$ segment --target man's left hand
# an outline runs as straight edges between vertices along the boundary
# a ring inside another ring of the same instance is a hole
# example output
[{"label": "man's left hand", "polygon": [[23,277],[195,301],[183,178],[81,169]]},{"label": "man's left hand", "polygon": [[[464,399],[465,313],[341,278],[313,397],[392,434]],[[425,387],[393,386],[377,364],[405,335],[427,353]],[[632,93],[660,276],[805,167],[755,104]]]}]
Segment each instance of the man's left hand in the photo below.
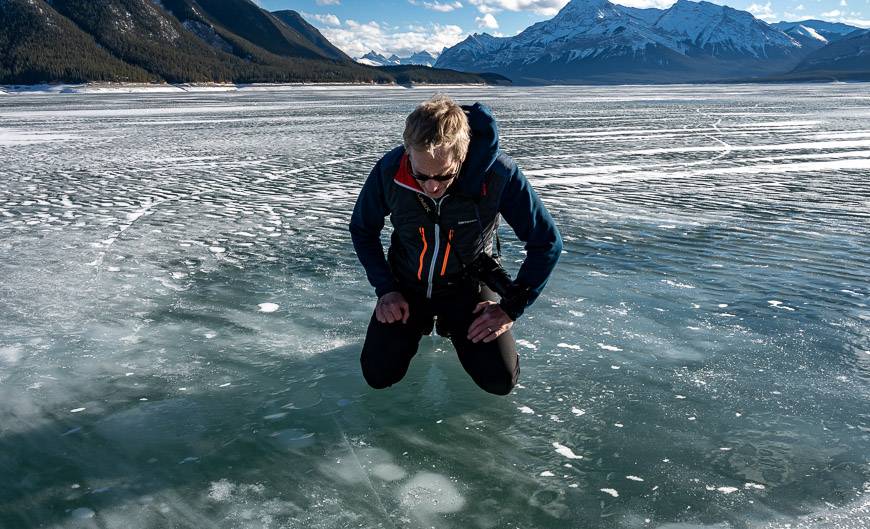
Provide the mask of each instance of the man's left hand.
[{"label": "man's left hand", "polygon": [[473,312],[475,314],[481,313],[472,323],[469,329],[467,338],[474,343],[482,341],[486,343],[491,342],[509,330],[514,323],[511,319],[504,311],[498,303],[491,301],[483,301],[478,303]]}]

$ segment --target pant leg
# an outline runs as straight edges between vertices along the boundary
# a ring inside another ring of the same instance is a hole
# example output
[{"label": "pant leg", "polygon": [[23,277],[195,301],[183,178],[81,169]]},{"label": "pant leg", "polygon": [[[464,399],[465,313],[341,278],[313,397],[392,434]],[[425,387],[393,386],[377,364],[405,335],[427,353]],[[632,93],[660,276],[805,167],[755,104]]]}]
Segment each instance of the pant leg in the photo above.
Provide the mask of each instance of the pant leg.
[{"label": "pant leg", "polygon": [[420,340],[424,334],[429,334],[432,328],[432,313],[427,304],[418,301],[406,295],[406,299],[409,303],[409,317],[408,322],[380,323],[373,312],[360,358],[363,376],[372,388],[383,389],[397,383],[405,376],[412,358],[416,354]]},{"label": "pant leg", "polygon": [[438,305],[438,316],[448,330],[461,364],[477,385],[487,392],[499,395],[508,395],[516,384],[520,370],[515,341],[510,330],[493,341],[488,343],[482,342],[474,343],[467,339],[468,330],[477,316],[472,312],[479,301],[497,299],[494,293],[484,286],[480,292],[469,291]]}]

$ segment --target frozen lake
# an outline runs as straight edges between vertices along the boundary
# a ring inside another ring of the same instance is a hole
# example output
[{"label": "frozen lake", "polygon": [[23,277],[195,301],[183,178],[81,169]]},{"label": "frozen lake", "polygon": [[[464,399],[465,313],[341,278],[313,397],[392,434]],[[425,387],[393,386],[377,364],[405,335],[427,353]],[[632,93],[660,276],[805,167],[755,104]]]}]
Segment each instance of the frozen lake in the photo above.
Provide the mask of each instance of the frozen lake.
[{"label": "frozen lake", "polygon": [[[376,159],[400,141],[405,116],[434,89],[306,88],[218,93],[0,95],[0,528],[59,528],[658,528],[663,529],[870,528],[870,84],[843,85],[559,88],[455,88],[447,91],[462,103],[487,102],[501,123],[503,149],[517,159],[555,218],[565,240],[565,253],[545,293],[514,327],[522,362],[521,386],[506,398],[485,394],[466,376],[446,339],[426,337],[406,379],[389,390],[371,391],[362,379],[357,358],[375,299],[353,252],[346,226],[357,194]],[[523,249],[503,227],[507,268],[515,273]]]}]

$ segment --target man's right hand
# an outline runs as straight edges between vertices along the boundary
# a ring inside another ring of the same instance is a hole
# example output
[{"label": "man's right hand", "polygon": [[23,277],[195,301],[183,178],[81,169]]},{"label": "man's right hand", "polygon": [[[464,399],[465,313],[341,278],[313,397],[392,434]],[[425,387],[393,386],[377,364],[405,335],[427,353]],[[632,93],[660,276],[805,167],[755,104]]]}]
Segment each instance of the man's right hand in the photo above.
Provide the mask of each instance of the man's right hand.
[{"label": "man's right hand", "polygon": [[400,321],[406,324],[409,317],[409,305],[401,293],[396,291],[382,295],[378,300],[375,310],[375,314],[378,321],[382,323],[392,323]]}]

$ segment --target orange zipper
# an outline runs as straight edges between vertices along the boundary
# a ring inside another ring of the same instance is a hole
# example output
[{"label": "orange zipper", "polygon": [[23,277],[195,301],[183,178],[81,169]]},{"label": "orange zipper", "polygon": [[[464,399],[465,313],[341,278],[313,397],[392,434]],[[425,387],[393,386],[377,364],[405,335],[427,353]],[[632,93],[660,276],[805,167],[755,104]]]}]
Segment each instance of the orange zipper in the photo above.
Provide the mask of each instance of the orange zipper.
[{"label": "orange zipper", "polygon": [[444,276],[446,272],[446,269],[450,253],[452,237],[455,230],[450,229],[448,237],[448,242],[446,248],[441,270],[440,276]]},{"label": "orange zipper", "polygon": [[423,244],[423,248],[419,257],[418,280],[422,280],[422,274],[424,262],[425,255],[427,251],[428,247],[425,235],[425,228],[420,226],[419,231],[421,236]]}]

